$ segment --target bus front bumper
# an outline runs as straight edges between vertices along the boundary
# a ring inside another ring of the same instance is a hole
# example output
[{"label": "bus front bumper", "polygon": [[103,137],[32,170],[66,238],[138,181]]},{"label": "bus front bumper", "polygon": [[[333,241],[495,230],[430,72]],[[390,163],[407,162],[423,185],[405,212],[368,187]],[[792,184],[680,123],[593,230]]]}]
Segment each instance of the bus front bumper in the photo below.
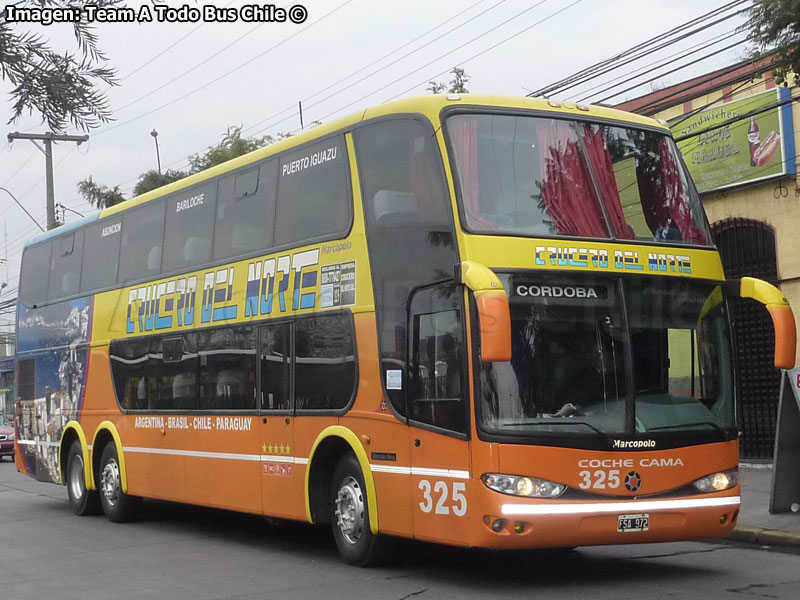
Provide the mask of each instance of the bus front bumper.
[{"label": "bus front bumper", "polygon": [[674,498],[617,500],[584,502],[533,501],[495,494],[492,506],[485,504],[482,516],[482,526],[472,530],[475,534],[471,545],[493,548],[571,547],[589,545],[642,543],[725,537],[731,533],[738,517],[740,502],[739,487],[728,491],[736,495],[710,495]]}]

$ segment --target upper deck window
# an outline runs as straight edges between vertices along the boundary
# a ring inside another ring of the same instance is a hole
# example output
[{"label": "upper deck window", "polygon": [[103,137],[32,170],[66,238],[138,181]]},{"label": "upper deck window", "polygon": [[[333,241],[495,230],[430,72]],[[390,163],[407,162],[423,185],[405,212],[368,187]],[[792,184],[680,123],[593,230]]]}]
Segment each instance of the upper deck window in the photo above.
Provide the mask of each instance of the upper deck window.
[{"label": "upper deck window", "polygon": [[336,136],[306,147],[281,157],[278,178],[277,210],[275,220],[275,245],[280,246],[293,243],[308,242],[347,233],[351,219],[351,200],[347,175],[348,163],[343,136]]},{"label": "upper deck window", "polygon": [[85,233],[84,250],[84,267],[82,271],[80,288],[82,292],[90,292],[95,290],[113,286],[116,280],[119,258],[120,243],[122,235],[121,218],[104,220],[87,228]]},{"label": "upper deck window", "polygon": [[182,269],[186,269],[210,261],[212,253],[214,218],[216,206],[216,181],[189,188],[173,195],[166,200],[167,208],[162,269],[164,273]]},{"label": "upper deck window", "polygon": [[588,237],[708,245],[710,240],[698,198],[679,159],[673,142],[663,134],[645,130],[559,119],[508,115],[462,114],[447,119],[447,128],[460,189],[460,201],[465,227],[473,232],[504,235]]},{"label": "upper deck window", "polygon": [[79,290],[84,234],[82,230],[59,237],[54,240],[54,246],[51,256],[49,275],[48,300],[55,300],[76,294]]},{"label": "upper deck window", "polygon": [[214,258],[224,258],[251,253],[271,247],[273,243],[276,186],[278,160],[272,160],[267,163],[227,176],[220,181],[217,208],[214,242]]},{"label": "upper deck window", "polygon": [[25,249],[23,257],[20,279],[20,301],[26,306],[30,307],[39,305],[45,302],[47,297],[48,277],[43,275],[49,273],[49,269],[51,254],[51,240]]},{"label": "upper deck window", "polygon": [[122,284],[146,277],[154,277],[160,274],[164,233],[165,202],[161,200],[156,202],[152,202],[124,213],[123,219],[121,247],[118,275],[118,282]]}]

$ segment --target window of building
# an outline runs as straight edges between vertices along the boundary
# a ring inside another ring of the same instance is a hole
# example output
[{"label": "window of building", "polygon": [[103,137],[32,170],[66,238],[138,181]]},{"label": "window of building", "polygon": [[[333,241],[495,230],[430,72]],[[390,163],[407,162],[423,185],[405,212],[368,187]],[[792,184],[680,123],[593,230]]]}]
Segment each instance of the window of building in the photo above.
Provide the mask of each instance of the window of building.
[{"label": "window of building", "polygon": [[156,201],[126,212],[123,217],[121,248],[117,282],[124,285],[129,282],[149,277],[154,277],[160,274],[164,234],[164,227],[165,205],[164,201]]},{"label": "window of building", "polygon": [[216,181],[192,187],[170,196],[166,201],[166,218],[162,272],[168,272],[187,269],[210,261],[212,254],[214,219],[216,204]]},{"label": "window of building", "polygon": [[48,300],[54,300],[78,294],[80,288],[81,266],[82,260],[84,232],[78,231],[57,237],[53,241],[53,250],[51,254],[49,273]]},{"label": "window of building", "polygon": [[216,223],[214,237],[214,258],[226,258],[250,253],[269,248],[273,245],[276,188],[278,167],[278,160],[273,160],[265,164],[226,177],[220,181],[216,217]]},{"label": "window of building", "polygon": [[81,292],[88,292],[112,286],[116,281],[120,250],[122,223],[121,219],[109,219],[88,227],[85,232],[83,254],[86,267],[82,269],[80,288]]},{"label": "window of building", "polygon": [[356,377],[354,345],[351,319],[344,313],[301,319],[295,323],[295,394],[297,410],[328,409],[341,409],[348,405],[354,394]]},{"label": "window of building", "polygon": [[343,136],[337,136],[309,146],[281,157],[278,178],[278,190],[275,235],[275,245],[280,246],[347,234],[351,220],[351,201],[347,173],[348,163]]}]

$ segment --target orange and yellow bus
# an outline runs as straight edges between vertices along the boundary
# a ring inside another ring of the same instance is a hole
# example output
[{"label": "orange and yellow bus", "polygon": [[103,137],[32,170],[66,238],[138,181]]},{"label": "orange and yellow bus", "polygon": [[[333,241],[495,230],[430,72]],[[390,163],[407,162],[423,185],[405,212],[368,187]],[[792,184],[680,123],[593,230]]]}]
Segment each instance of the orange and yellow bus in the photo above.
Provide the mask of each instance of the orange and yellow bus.
[{"label": "orange and yellow bus", "polygon": [[71,508],[80,516],[103,510],[113,522],[133,519],[140,498],[154,498],[330,525],[343,560],[364,566],[378,559],[389,536],[487,548],[567,547],[725,536],[735,526],[740,502],[734,368],[727,298],[745,296],[766,304],[776,328],[775,366],[794,366],[794,315],[779,290],[759,280],[726,281],[700,202],[667,127],[655,121],[605,108],[532,99],[474,95],[434,95],[392,102],[337,120],[102,211],[99,215],[50,232],[26,244],[22,265],[17,322],[17,468],[38,479],[66,485]]}]

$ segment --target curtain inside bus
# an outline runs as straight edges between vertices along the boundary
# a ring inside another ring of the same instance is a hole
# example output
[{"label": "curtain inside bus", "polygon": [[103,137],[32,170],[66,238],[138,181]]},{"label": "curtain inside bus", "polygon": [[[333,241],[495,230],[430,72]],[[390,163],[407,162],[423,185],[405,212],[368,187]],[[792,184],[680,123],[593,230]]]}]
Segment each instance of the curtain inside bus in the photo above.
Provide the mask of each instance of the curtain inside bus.
[{"label": "curtain inside bus", "polygon": [[651,230],[664,239],[680,240],[702,245],[707,243],[706,232],[695,224],[687,198],[687,185],[683,180],[680,167],[665,138],[661,137],[657,142],[658,156],[642,152],[637,158],[636,163],[637,182],[640,196],[651,200],[642,204],[644,217]]},{"label": "curtain inside bus", "polygon": [[543,175],[541,189],[546,211],[552,220],[554,228],[559,235],[575,235],[583,237],[608,237],[601,208],[595,193],[590,172],[579,148],[577,136],[568,121],[549,120],[540,124],[538,139],[541,150],[541,171]]}]

